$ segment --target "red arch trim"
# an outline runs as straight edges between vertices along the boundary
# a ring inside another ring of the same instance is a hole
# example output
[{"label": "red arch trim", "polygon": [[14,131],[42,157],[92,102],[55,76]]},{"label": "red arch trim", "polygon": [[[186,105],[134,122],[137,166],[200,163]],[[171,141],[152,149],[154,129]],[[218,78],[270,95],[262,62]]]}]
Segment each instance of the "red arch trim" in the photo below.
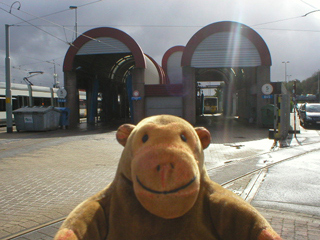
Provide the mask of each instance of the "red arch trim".
[{"label": "red arch trim", "polygon": [[167,67],[168,61],[171,55],[176,52],[183,52],[185,48],[185,46],[179,46],[181,45],[172,47],[166,51],[162,59],[162,66],[165,72],[166,74],[167,72]]},{"label": "red arch trim", "polygon": [[160,80],[160,84],[165,84],[166,82],[165,74],[162,68],[153,58],[146,54],[145,54],[151,61],[154,65],[156,68],[159,75]]},{"label": "red arch trim", "polygon": [[114,28],[104,27],[92,29],[84,33],[80,36],[73,42],[73,46],[70,46],[65,56],[63,67],[64,72],[73,70],[72,69],[75,56],[79,50],[84,44],[97,38],[102,37],[110,37],[118,40],[125,44],[130,50],[134,58],[135,62],[135,66],[138,68],[146,68],[146,62],[143,51],[137,43],[129,35],[122,31]]},{"label": "red arch trim", "polygon": [[261,65],[267,66],[271,66],[271,56],[268,48],[265,42],[258,33],[251,28],[243,24],[237,22],[227,21],[222,22],[214,23],[207,26],[201,29],[196,33],[192,37],[187,44],[183,54],[181,62],[181,66],[190,66],[192,57],[197,46],[206,38],[213,34],[221,32],[237,32],[242,35],[248,39],[254,44],[258,51],[260,55],[261,61]]},{"label": "red arch trim", "polygon": [[168,61],[171,55],[176,52],[184,52],[185,46],[179,46],[181,45],[172,47],[166,51],[162,59],[162,67],[166,75],[166,83],[168,84],[170,83],[170,79],[169,81],[167,73],[168,65],[167,66],[168,62]]}]

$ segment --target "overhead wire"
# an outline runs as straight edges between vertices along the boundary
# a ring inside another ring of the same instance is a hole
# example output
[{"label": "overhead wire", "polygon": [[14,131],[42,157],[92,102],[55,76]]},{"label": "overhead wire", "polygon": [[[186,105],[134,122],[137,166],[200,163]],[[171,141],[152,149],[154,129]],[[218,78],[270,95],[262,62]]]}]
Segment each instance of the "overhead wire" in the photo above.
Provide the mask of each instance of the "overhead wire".
[{"label": "overhead wire", "polygon": [[[44,63],[45,63],[49,61],[54,61],[58,59],[62,58],[64,57],[60,57],[49,60],[44,60],[35,58],[28,56],[19,55],[19,57],[22,57],[35,60],[38,62],[31,63],[29,64]],[[19,65],[19,66],[30,65],[28,64],[24,64],[23,65]]]},{"label": "overhead wire", "polygon": [[64,40],[60,38],[45,30],[27,21],[20,17],[15,14],[14,15],[11,11],[11,13],[5,9],[1,7],[0,8],[0,9],[10,14],[19,19],[24,21],[25,22],[26,22],[32,26],[42,31],[55,38],[65,43],[70,44],[68,43]]},{"label": "overhead wire", "polygon": [[273,21],[257,24],[251,25],[252,27],[264,25],[274,23],[285,21],[291,20],[303,17],[305,17],[310,14],[315,12],[320,11],[318,8],[306,2],[307,1],[299,0],[302,2],[315,9],[317,9],[312,11],[311,11],[303,15],[298,16],[284,19],[281,19]]},{"label": "overhead wire", "polygon": [[295,19],[300,18],[305,16],[303,14],[302,16],[298,16],[284,19],[281,19],[273,21],[262,23],[251,25],[251,27],[259,26],[273,23],[281,22]]},{"label": "overhead wire", "polygon": [[[296,19],[308,16],[308,15],[313,13],[316,12],[320,11],[320,9],[316,9],[316,10],[311,11],[303,15],[298,16],[284,19],[281,19],[273,21],[257,24],[252,25],[249,27],[254,27],[268,24],[280,22]],[[297,31],[314,32],[318,32],[320,31],[314,30],[300,30],[288,29],[284,29],[266,28],[259,28],[257,29],[273,30],[290,31]],[[315,7],[301,0],[303,2],[314,8],[316,8]]]},{"label": "overhead wire", "polygon": [[[0,7],[1,10],[3,10],[8,13],[11,14],[24,22],[29,24],[29,25],[33,26],[42,31],[48,34],[69,45],[78,49],[80,49],[74,45],[75,44],[66,41],[60,38],[55,36],[47,31],[46,31],[34,24],[30,23],[30,20],[25,20]],[[19,9],[19,11],[20,11],[31,16],[35,17],[35,19],[39,19],[47,22],[51,24],[64,29],[70,31],[74,33],[79,34],[79,33],[71,29],[65,27],[61,25],[41,17],[39,17]],[[100,41],[100,40],[89,36],[84,34],[80,34],[80,35],[89,39],[109,46],[116,49],[119,48],[108,43]],[[97,0],[99,1],[92,2],[85,4],[81,5],[81,7],[84,6],[102,1],[104,0]],[[67,9],[66,11],[70,10],[71,9]],[[8,6],[8,5],[3,3],[3,4]]]},{"label": "overhead wire", "polygon": [[[71,10],[72,9],[67,9],[56,12],[39,17],[21,10],[22,9],[18,9],[22,12],[25,13],[34,17],[36,17],[28,21],[18,17],[20,19],[24,21],[20,23],[27,23],[30,25],[39,29],[39,27],[40,26],[44,26],[49,27],[53,25],[57,27],[62,28],[65,30],[63,31],[67,30],[77,34],[79,34],[79,33],[62,25],[53,22],[43,18],[49,16],[67,11]],[[125,24],[121,25],[117,24],[119,25],[109,25],[112,26],[117,27],[121,26],[128,27],[151,27],[155,28],[168,27],[172,27],[172,28],[176,27],[180,28],[185,27],[191,28],[189,27],[203,27],[201,26],[179,25],[126,25]],[[307,16],[307,15],[320,10],[315,10],[301,16],[299,16],[283,19],[262,23],[251,25],[251,27],[259,26],[274,23],[295,19]],[[30,21],[35,20],[38,19],[48,22],[52,25],[40,25],[31,24]],[[93,4],[104,0],[98,0],[93,2],[92,2],[77,6],[77,7],[81,7]],[[92,37],[81,34],[83,36],[95,41],[106,44],[106,43],[102,42],[97,39],[92,38]],[[315,7],[305,2],[306,1],[300,0],[304,3],[309,5],[314,8],[316,8]],[[70,45],[70,43],[59,38],[58,38],[61,42],[61,40],[66,43]],[[91,27],[96,25],[84,25],[82,26]],[[40,30],[44,31],[52,36],[52,34],[51,34],[46,31],[42,29],[40,29]],[[19,26],[26,26],[24,25],[16,25]],[[4,4],[8,6],[10,5],[3,3]],[[16,17],[18,16],[13,15]]]},{"label": "overhead wire", "polygon": [[[26,20],[12,13],[11,9],[10,7],[10,11],[8,11],[0,6],[0,9],[8,13],[21,20],[22,20],[22,23],[26,23],[30,26],[34,27],[40,30],[66,44],[79,50],[79,48],[74,45],[66,40],[62,39],[41,28],[35,24],[31,23],[30,20]],[[68,30],[72,32],[76,32],[63,26],[43,18],[44,17],[38,17],[29,13],[24,11],[19,7],[20,8],[16,9],[24,13],[32,16],[36,18],[31,20],[40,19],[49,23],[56,26],[57,27],[62,28],[65,30],[63,31]],[[117,48],[113,46],[112,46],[97,39],[92,38],[92,37],[81,34],[83,36],[100,43],[105,44],[114,48]],[[23,69],[21,69],[21,66],[33,64],[37,64],[35,63],[31,63],[29,64],[19,65],[19,67],[13,67],[13,68],[24,71],[28,71],[29,70]],[[104,0],[100,0],[96,1],[81,5],[79,7],[87,6],[88,5],[99,2]],[[68,10],[59,11],[59,13],[61,12],[68,11],[71,9],[66,9]],[[51,63],[52,62],[46,61],[40,61],[40,63],[43,62]],[[57,11],[56,13],[45,15],[47,16],[52,15],[58,13]],[[3,4],[8,6],[10,6],[6,4],[1,2]],[[12,25],[15,26],[21,26],[19,25]]]},{"label": "overhead wire", "polygon": [[[13,25],[14,26],[27,26],[20,23],[26,23],[33,27],[34,27],[61,41],[65,44],[78,48],[66,40],[62,39],[51,33],[39,27],[42,26],[53,26],[61,28],[64,30],[65,38],[66,36],[65,30],[67,30],[78,34],[78,32],[56,23],[43,18],[56,14],[64,12],[71,10],[72,9],[67,9],[59,11],[39,17],[24,11],[20,7],[16,9],[35,18],[29,20],[25,20],[10,11],[12,10],[8,11],[0,7],[0,9],[23,21]],[[201,26],[189,26],[183,25],[185,26],[163,25],[110,25],[113,26],[138,27],[173,27],[171,28],[178,27],[203,27]],[[262,23],[251,25],[253,27],[274,23],[295,19],[307,16],[309,14],[320,10],[315,10],[304,15],[283,19]],[[258,28],[268,30],[295,31],[319,32],[320,31],[308,30],[301,30],[285,29],[263,28]],[[96,41],[100,43],[105,44],[114,48],[118,48],[107,43],[103,42],[98,39],[93,38],[84,34],[79,34],[82,36],[90,39],[91,40]],[[39,19],[47,22],[51,25],[37,25],[30,22],[30,21],[37,20]],[[98,0],[77,6],[79,8],[103,1],[104,0]],[[309,5],[314,8],[315,7],[301,0],[301,1]],[[8,7],[10,5],[0,2]],[[88,24],[84,26],[89,26]]]},{"label": "overhead wire", "polygon": [[[21,6],[20,6],[16,9],[26,14],[34,17],[34,18],[30,20],[26,20],[13,13],[12,12],[13,5],[10,6],[4,3],[0,2],[1,3],[10,7],[10,11],[8,11],[0,6],[0,10],[2,10],[21,20],[22,22],[20,23],[26,23],[30,26],[34,27],[45,33],[66,44],[76,48],[79,49],[79,48],[75,46],[71,43],[66,40],[63,39],[58,37],[47,31],[41,28],[35,24],[31,23],[31,21],[38,19],[45,21],[60,28],[63,28],[65,33],[65,29],[72,32],[76,32],[75,31],[53,22],[43,18],[44,17],[38,17],[22,10],[21,11]],[[27,72],[31,71],[27,69],[22,69],[21,66],[36,64],[43,63],[49,63],[61,66],[61,65],[57,63],[53,63],[49,61],[45,61],[39,60],[39,62],[20,65],[18,67],[14,66],[11,68],[21,71]],[[85,6],[102,1],[104,0],[99,0],[97,1],[92,2],[85,4],[76,7],[81,7]],[[91,37],[81,34],[83,36],[95,41],[106,44],[107,43],[105,43]],[[71,10],[69,9],[65,10],[46,15],[47,16],[53,15],[59,13]],[[10,25],[13,26],[20,26],[22,25],[13,24],[15,25]],[[108,45],[112,47],[114,47],[109,44],[106,45]]]},{"label": "overhead wire", "polygon": [[[62,10],[52,13],[44,15],[40,17],[36,17],[33,19],[27,20],[30,21],[31,21],[44,18],[50,16],[54,15],[68,11],[70,11],[70,9],[66,9]],[[99,2],[100,2],[104,0],[98,0],[96,1],[90,2],[85,4],[79,5],[76,7],[79,8],[93,4]],[[17,23],[16,23],[17,25],[24,22],[25,21]]]},{"label": "overhead wire", "polygon": [[[161,25],[163,26],[155,25],[113,25],[111,24],[107,26],[114,27],[163,27],[163,28],[167,27],[174,28],[174,27],[181,28],[200,28],[204,26],[171,26],[173,25],[169,26]],[[257,29],[272,30],[291,31],[295,31],[300,32],[298,31],[304,32],[302,31],[309,32],[319,32],[320,30],[314,30],[296,29],[288,29],[282,28],[282,29],[262,27],[257,27],[259,28],[254,28]],[[80,27],[99,27],[99,25],[77,25]],[[39,26],[45,26],[50,27],[49,25],[36,25]],[[257,26],[257,25],[250,25],[250,27]],[[21,26],[29,26],[27,25],[18,25]],[[263,25],[264,24],[260,24],[258,25]],[[53,26],[52,27],[56,27],[54,26]],[[267,24],[266,22],[265,24]]]},{"label": "overhead wire", "polygon": [[317,9],[317,8],[309,3],[305,2],[307,1],[299,0],[302,2],[311,7],[315,9]]},{"label": "overhead wire", "polygon": [[257,29],[265,30],[280,31],[286,31],[301,32],[320,32],[320,30],[309,30],[295,29],[297,30],[293,29],[283,29],[271,28],[257,27],[259,28],[254,28]]},{"label": "overhead wire", "polygon": [[[27,71],[31,71],[26,69],[21,69],[22,66],[26,66],[35,64],[44,63],[49,63],[54,64],[50,61],[53,61],[63,58],[63,56],[61,57],[56,58],[48,60],[44,60],[35,58],[28,56],[19,55],[19,57],[22,57],[35,60],[38,62],[34,62],[25,64],[20,64],[17,66],[13,66],[11,67],[18,70]],[[56,65],[61,66],[59,63],[55,63]],[[1,65],[0,64],[0,68],[6,66]],[[0,49],[0,51],[6,52],[4,50]]]}]

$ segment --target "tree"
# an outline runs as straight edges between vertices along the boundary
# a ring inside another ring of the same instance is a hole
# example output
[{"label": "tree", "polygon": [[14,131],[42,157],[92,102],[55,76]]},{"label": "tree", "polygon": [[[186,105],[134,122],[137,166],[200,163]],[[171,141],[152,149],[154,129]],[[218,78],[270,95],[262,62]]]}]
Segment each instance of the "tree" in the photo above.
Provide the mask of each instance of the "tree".
[{"label": "tree", "polygon": [[[314,94],[315,96],[318,92],[318,74],[320,74],[320,71],[316,72],[310,77],[302,81],[298,80],[296,82],[296,94],[299,95]],[[293,83],[295,81],[289,81],[286,85],[287,90],[292,93]]]}]

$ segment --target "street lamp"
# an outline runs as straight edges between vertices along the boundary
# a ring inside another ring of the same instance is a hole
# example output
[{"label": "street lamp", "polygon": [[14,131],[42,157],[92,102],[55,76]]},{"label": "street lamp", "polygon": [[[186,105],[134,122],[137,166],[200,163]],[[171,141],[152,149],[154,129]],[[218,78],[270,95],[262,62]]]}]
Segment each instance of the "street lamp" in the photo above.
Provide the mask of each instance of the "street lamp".
[{"label": "street lamp", "polygon": [[17,9],[18,10],[20,10],[21,6],[21,3],[18,1],[14,1],[16,2],[13,2],[10,8],[9,12],[11,15],[12,8],[15,3],[18,3],[19,5]]},{"label": "street lamp", "polygon": [[282,63],[286,64],[285,65],[285,82],[287,82],[287,63],[291,63],[288,61],[283,61]]},{"label": "street lamp", "polygon": [[[12,121],[13,123],[12,114],[12,103],[11,82],[11,74],[10,67],[11,69],[10,56],[10,34],[9,27],[13,25],[11,25],[5,24],[5,43],[6,49],[5,66],[6,86],[6,117],[7,133],[11,133],[13,132]],[[15,3],[19,3],[19,7],[16,9],[20,11],[21,5],[22,4],[18,1],[14,1],[11,6],[9,13],[11,13],[12,8]]]},{"label": "street lamp", "polygon": [[10,25],[6,24],[5,25],[6,47],[5,70],[6,69],[5,73],[6,75],[6,115],[7,133],[11,133],[13,132],[12,123],[13,122],[12,115],[12,101],[11,84],[11,80],[10,61],[10,42],[9,29]]},{"label": "street lamp", "polygon": [[316,12],[320,11],[320,9],[316,9],[318,10],[314,10],[307,13],[301,16],[304,17],[305,17],[310,14]]},{"label": "street lamp", "polygon": [[77,28],[77,8],[79,7],[75,6],[68,6],[70,7],[68,8],[73,10],[74,8],[75,12],[75,39],[77,39],[77,31],[78,33]]}]

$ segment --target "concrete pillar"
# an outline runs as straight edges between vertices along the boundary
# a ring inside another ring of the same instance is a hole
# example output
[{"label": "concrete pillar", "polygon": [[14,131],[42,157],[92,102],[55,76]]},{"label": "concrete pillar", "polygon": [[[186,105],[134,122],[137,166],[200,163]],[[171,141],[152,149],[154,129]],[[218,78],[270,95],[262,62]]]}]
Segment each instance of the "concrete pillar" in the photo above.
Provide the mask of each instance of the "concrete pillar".
[{"label": "concrete pillar", "polygon": [[91,86],[90,89],[91,95],[90,93],[90,98],[87,98],[87,102],[88,110],[87,114],[88,114],[87,122],[90,124],[94,124],[96,120],[98,104],[98,100],[99,82],[97,76],[91,81],[90,82]]},{"label": "concrete pillar", "polygon": [[230,83],[226,83],[224,89],[223,108],[223,115],[227,117],[233,116],[234,112],[234,108],[236,107],[235,103],[236,103],[235,95],[236,91],[235,93],[234,79],[232,76],[229,82]]},{"label": "concrete pillar", "polygon": [[183,118],[189,122],[194,125],[196,122],[196,85],[195,72],[195,68],[186,66],[184,67],[183,68]]},{"label": "concrete pillar", "polygon": [[258,67],[257,68],[257,75],[256,73],[257,81],[257,85],[256,83],[257,89],[257,125],[261,127],[262,127],[262,117],[261,108],[268,103],[268,100],[267,99],[263,99],[262,86],[267,83],[270,83],[270,66],[260,66]]},{"label": "concrete pillar", "polygon": [[71,128],[77,126],[79,122],[79,92],[77,88],[76,72],[72,71],[68,72],[64,72],[64,85],[67,92],[66,103],[66,107],[70,108],[69,123]]},{"label": "concrete pillar", "polygon": [[139,97],[142,99],[137,100],[133,100],[133,121],[135,125],[145,117],[145,81],[144,83],[145,69],[143,68],[134,68],[132,72],[132,88],[133,92],[138,91],[139,93]]}]

